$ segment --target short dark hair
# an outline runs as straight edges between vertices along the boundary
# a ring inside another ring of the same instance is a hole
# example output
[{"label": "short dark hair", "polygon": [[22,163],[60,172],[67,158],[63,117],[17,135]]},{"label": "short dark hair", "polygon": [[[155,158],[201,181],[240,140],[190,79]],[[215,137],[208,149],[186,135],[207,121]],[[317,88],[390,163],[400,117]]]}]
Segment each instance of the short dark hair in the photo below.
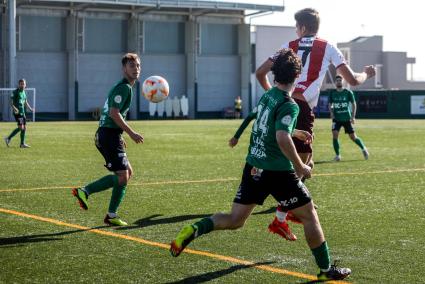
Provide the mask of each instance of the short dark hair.
[{"label": "short dark hair", "polygon": [[337,75],[336,74],[335,79],[341,79],[342,80],[343,79],[341,75]]},{"label": "short dark hair", "polygon": [[300,26],[304,26],[306,29],[308,33],[312,33],[315,34],[317,33],[319,28],[320,22],[319,12],[316,10],[312,8],[305,8],[295,13],[294,17],[299,27]]},{"label": "short dark hair", "polygon": [[274,57],[274,61],[271,70],[273,72],[275,81],[282,84],[292,84],[301,72],[302,66],[301,61],[295,52],[291,49],[282,48],[284,49],[280,49]]},{"label": "short dark hair", "polygon": [[21,79],[19,79],[18,84],[22,82],[25,82],[26,84],[26,80],[23,78]]},{"label": "short dark hair", "polygon": [[122,58],[122,66],[124,66],[130,61],[138,61],[136,60],[140,61],[140,60],[139,56],[135,53],[126,53]]}]

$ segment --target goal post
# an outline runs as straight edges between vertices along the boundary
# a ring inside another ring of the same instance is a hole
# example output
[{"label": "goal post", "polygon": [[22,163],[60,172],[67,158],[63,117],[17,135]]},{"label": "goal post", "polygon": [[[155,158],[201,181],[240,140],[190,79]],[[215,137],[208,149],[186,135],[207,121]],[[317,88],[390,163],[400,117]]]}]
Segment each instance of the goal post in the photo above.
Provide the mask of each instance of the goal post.
[{"label": "goal post", "polygon": [[[13,113],[11,105],[11,98],[12,92],[17,89],[15,88],[0,88],[0,110],[1,116],[3,121],[12,121],[13,119]],[[27,95],[27,100],[30,106],[34,109],[36,109],[36,88],[25,88],[25,91]],[[36,111],[32,112],[32,121],[35,122],[35,112]]]}]

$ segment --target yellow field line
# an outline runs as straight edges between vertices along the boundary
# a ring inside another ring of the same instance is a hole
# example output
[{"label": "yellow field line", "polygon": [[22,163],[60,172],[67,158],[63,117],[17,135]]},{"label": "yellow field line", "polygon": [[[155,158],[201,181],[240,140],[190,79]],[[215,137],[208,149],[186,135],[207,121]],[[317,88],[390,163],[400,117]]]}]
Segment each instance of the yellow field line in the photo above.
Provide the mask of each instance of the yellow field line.
[{"label": "yellow field line", "polygon": [[[152,182],[132,183],[128,186],[143,186],[160,185],[164,185],[171,184],[169,185],[184,184],[207,183],[237,181],[241,178],[236,178],[228,177],[230,178],[212,179],[197,180],[165,181]],[[380,171],[360,172],[351,172],[329,173],[325,173],[313,174],[313,177],[324,176],[333,176],[356,175],[379,174],[387,173],[391,173],[412,172],[425,171],[425,168],[418,168],[416,169],[406,169],[384,170]],[[8,192],[31,191],[43,190],[56,189],[70,189],[76,186],[75,185],[69,186],[55,186],[47,187],[25,188],[4,189],[0,189],[0,193],[3,192]]]},{"label": "yellow field line", "polygon": [[[120,234],[113,232],[98,229],[94,229],[76,224],[67,223],[62,221],[17,211],[0,208],[0,212],[17,216],[34,219],[40,221],[54,224],[60,226],[68,227],[83,230],[91,233],[123,239],[136,242],[150,246],[157,247],[169,250],[169,245],[167,244],[150,241],[137,237]],[[287,275],[310,280],[317,280],[316,276],[311,275],[287,270],[265,265],[257,265],[253,262],[231,257],[208,252],[189,249],[185,249],[184,253],[186,253],[204,256],[232,263],[252,266],[257,269],[284,275]],[[346,282],[338,281],[338,283],[348,283]]]}]

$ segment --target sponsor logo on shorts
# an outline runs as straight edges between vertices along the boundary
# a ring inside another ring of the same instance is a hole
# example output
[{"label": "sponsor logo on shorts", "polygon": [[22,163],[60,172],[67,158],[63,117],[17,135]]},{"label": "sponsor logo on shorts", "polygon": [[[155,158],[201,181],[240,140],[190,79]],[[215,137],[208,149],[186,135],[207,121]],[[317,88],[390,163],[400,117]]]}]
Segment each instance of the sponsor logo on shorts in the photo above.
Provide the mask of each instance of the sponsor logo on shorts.
[{"label": "sponsor logo on shorts", "polygon": [[296,204],[298,202],[298,198],[297,197],[294,197],[290,198],[291,199],[281,201],[280,204],[284,207],[288,207],[288,206]]}]

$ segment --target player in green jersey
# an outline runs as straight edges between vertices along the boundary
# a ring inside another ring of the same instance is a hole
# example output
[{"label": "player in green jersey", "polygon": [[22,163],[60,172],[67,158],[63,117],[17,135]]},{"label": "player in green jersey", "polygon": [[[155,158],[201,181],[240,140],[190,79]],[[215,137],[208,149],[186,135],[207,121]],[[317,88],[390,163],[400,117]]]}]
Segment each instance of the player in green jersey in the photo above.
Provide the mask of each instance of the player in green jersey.
[{"label": "player in green jersey", "polygon": [[343,77],[337,74],[335,81],[336,91],[331,92],[329,99],[329,108],[332,121],[332,125],[333,145],[336,155],[334,159],[336,162],[341,160],[339,139],[338,139],[340,128],[344,126],[345,132],[353,142],[361,148],[364,158],[367,160],[370,155],[361,138],[356,135],[353,125],[355,123],[356,107],[356,103],[353,92],[350,90],[343,88]]},{"label": "player in green jersey", "polygon": [[26,79],[20,79],[18,83],[18,88],[14,90],[11,96],[11,105],[16,122],[18,127],[11,132],[10,135],[4,138],[5,143],[9,147],[12,138],[20,131],[20,148],[30,148],[30,146],[25,143],[26,133],[26,106],[32,113],[34,110],[28,103],[26,94],[25,90],[26,86]]},{"label": "player in green jersey", "polygon": [[81,207],[86,210],[88,209],[88,197],[92,194],[112,188],[112,194],[107,214],[104,219],[104,223],[108,225],[123,226],[128,224],[117,215],[118,208],[125,195],[127,184],[132,175],[133,170],[126,153],[124,149],[126,145],[121,133],[126,132],[135,143],[143,143],[143,136],[136,132],[126,123],[125,118],[130,108],[133,95],[133,87],[140,74],[141,69],[140,60],[137,54],[131,53],[126,53],[122,59],[122,69],[124,78],[115,85],[109,93],[102,111],[99,123],[99,127],[95,135],[95,143],[97,148],[104,158],[106,163],[105,167],[115,174],[107,175],[81,188],[73,188],[72,193],[78,200]]},{"label": "player in green jersey", "polygon": [[296,150],[291,136],[295,128],[299,107],[290,96],[294,86],[294,82],[301,72],[301,61],[291,49],[281,49],[276,57],[271,70],[274,75],[275,85],[262,96],[257,106],[257,118],[252,128],[249,147],[241,182],[233,202],[231,213],[217,213],[210,217],[202,219],[195,223],[184,226],[171,243],[170,251],[173,256],[177,257],[191,241],[200,236],[215,230],[231,230],[241,228],[253,211],[257,204],[262,205],[267,196],[272,195],[285,211],[292,210],[296,217],[302,220],[306,239],[318,266],[320,270],[318,280],[337,280],[346,278],[352,271],[347,268],[339,268],[330,264],[329,250],[316,212],[309,191],[300,179],[300,177],[310,178],[311,174],[311,168],[303,163]]},{"label": "player in green jersey", "polygon": [[[297,223],[301,223],[301,221],[294,216],[291,211],[283,212],[280,206],[277,206],[276,211],[276,215],[275,219],[269,226],[269,230],[270,232],[278,234],[287,240],[292,241],[298,240],[297,239],[296,235],[292,233],[288,224],[285,220],[290,220]],[[255,108],[244,120],[233,136],[229,141],[229,146],[232,148],[238,144],[239,139],[243,132],[252,120],[256,119],[258,113],[257,108]],[[313,140],[313,137],[308,131],[295,129],[292,135],[293,139],[295,137],[300,141],[304,141],[305,144],[311,144]]]}]

